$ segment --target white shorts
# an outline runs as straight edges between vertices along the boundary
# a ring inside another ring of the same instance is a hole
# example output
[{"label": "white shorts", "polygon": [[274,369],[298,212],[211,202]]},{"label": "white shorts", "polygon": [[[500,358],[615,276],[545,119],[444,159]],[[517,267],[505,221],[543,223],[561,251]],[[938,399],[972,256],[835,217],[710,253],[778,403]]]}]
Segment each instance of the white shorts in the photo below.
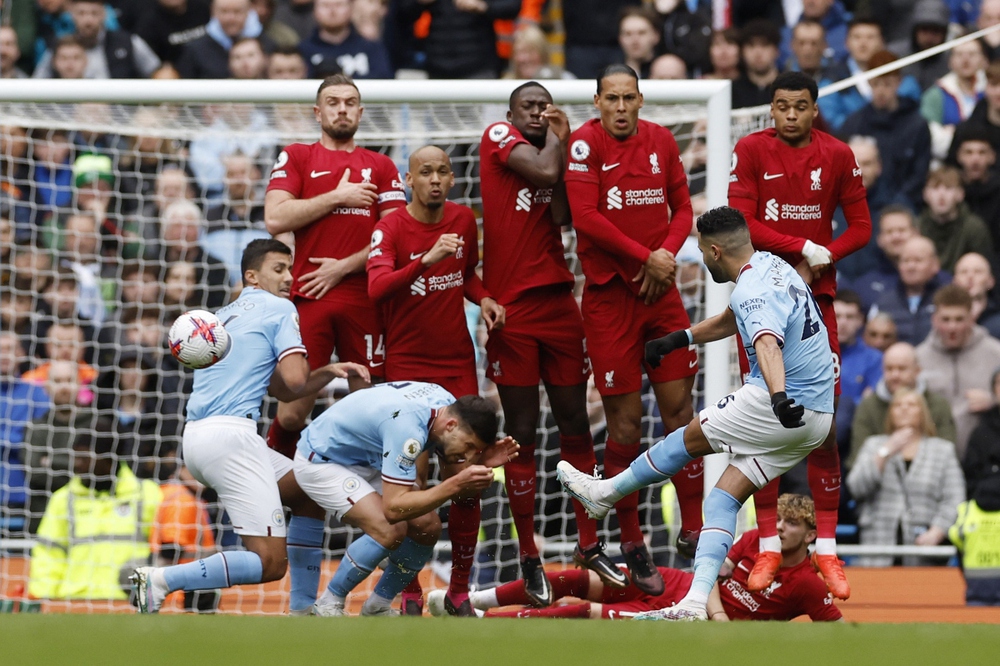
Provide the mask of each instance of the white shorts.
[{"label": "white shorts", "polygon": [[830,431],[833,415],[806,409],[803,418],[805,425],[798,428],[784,428],[773,412],[769,392],[757,386],[748,384],[718,402],[702,410],[699,415],[702,431],[715,452],[725,452],[731,455],[730,463],[760,488],[792,468],[825,440]]},{"label": "white shorts", "polygon": [[228,513],[235,532],[240,535],[286,537],[286,526],[277,481],[293,469],[292,461],[268,447],[257,431],[257,425],[254,421],[241,417],[219,416],[186,423],[183,435],[182,446],[184,463],[198,481],[215,490],[221,503]]},{"label": "white shorts", "polygon": [[335,463],[323,462],[310,462],[301,452],[297,451],[294,460],[294,469],[296,480],[301,489],[322,508],[335,516],[339,521],[360,500],[373,492],[381,494],[382,487],[381,470],[360,466],[346,466]]}]

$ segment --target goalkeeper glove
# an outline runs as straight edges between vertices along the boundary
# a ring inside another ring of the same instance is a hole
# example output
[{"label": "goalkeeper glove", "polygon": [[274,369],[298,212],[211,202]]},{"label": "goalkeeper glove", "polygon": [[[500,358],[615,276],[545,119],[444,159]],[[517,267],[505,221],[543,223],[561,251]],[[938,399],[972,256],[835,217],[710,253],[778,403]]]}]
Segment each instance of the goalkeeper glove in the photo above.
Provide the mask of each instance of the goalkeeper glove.
[{"label": "goalkeeper glove", "polygon": [[686,347],[691,343],[691,338],[688,329],[671,333],[663,337],[648,341],[645,345],[645,360],[648,365],[654,368],[658,368],[664,356],[678,349]]},{"label": "goalkeeper glove", "polygon": [[806,240],[802,249],[801,253],[806,260],[810,267],[832,263],[832,255],[826,247],[816,244],[809,240]]},{"label": "goalkeeper glove", "polygon": [[781,423],[783,427],[791,429],[801,427],[805,425],[803,419],[805,408],[801,405],[796,405],[793,399],[789,398],[785,391],[780,391],[771,395],[772,410]]}]

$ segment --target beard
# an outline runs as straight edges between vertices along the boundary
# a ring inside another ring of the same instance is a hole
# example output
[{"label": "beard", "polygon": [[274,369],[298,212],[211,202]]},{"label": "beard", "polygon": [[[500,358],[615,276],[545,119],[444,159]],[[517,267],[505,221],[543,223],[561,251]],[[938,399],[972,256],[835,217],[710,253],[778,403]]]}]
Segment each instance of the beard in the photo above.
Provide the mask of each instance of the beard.
[{"label": "beard", "polygon": [[723,284],[730,281],[728,276],[724,272],[721,266],[710,264],[706,261],[706,265],[713,279],[716,283]]},{"label": "beard", "polygon": [[331,125],[333,126],[324,126],[322,129],[329,137],[337,141],[345,141],[353,138],[357,131],[358,126]]},{"label": "beard", "polygon": [[438,210],[444,205],[444,201],[431,201],[424,204],[427,209],[432,210]]}]

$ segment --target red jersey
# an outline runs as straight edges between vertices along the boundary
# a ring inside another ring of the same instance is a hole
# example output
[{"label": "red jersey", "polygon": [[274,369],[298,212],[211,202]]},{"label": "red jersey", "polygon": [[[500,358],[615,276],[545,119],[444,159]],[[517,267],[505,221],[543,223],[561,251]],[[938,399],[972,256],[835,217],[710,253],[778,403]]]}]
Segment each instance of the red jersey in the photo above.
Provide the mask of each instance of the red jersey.
[{"label": "red jersey", "polygon": [[618,274],[637,295],[642,284],[632,281],[652,250],[663,248],[676,255],[691,230],[692,212],[686,177],[675,139],[669,130],[651,122],[639,120],[637,133],[623,140],[616,139],[604,129],[599,119],[592,119],[572,133],[565,182],[574,225],[578,234],[578,252],[588,284],[606,284]]},{"label": "red jersey", "polygon": [[[802,259],[801,251],[805,239],[826,247],[831,253],[834,262],[865,246],[871,236],[871,221],[860,169],[850,148],[829,134],[813,129],[810,145],[795,149],[779,139],[773,127],[746,136],[737,143],[732,160],[728,202],[743,213],[747,220],[754,249],[775,253],[795,267]],[[810,285],[814,294],[834,297],[836,290],[836,272],[831,268]],[[849,228],[833,241],[833,216],[839,204],[843,209]]]},{"label": "red jersey", "polygon": [[[477,304],[488,295],[475,271],[479,261],[477,225],[473,212],[466,207],[446,201],[442,222],[426,225],[412,217],[404,207],[387,216],[376,225],[367,264],[370,298],[381,305],[386,327],[386,378],[403,379],[418,377],[446,377],[467,374],[475,362],[475,352],[465,318],[464,301],[466,297]],[[465,241],[456,254],[429,266],[423,264],[420,259],[444,233],[456,233]]]},{"label": "red jersey", "polygon": [[517,145],[530,144],[514,126],[506,122],[498,122],[488,128],[481,139],[480,152],[480,175],[483,204],[483,281],[485,286],[500,303],[510,303],[522,292],[538,287],[575,282],[567,267],[559,228],[554,223],[550,209],[553,188],[538,188],[506,165],[511,152]]},{"label": "red jersey", "polygon": [[[305,297],[298,289],[300,277],[317,269],[317,265],[309,262],[310,258],[328,257],[341,259],[357,252],[368,244],[375,225],[381,214],[406,204],[404,185],[392,160],[386,156],[357,146],[353,151],[329,150],[318,142],[311,144],[291,144],[281,152],[272,170],[267,190],[284,190],[298,199],[310,199],[336,188],[347,168],[351,169],[350,182],[373,182],[378,189],[378,201],[369,208],[338,207],[327,215],[294,231],[295,249],[292,271],[294,280],[292,291],[294,296]],[[367,299],[367,284],[364,272],[349,275],[323,298],[351,296]]]},{"label": "red jersey", "polygon": [[752,530],[743,534],[730,550],[728,557],[735,565],[732,578],[718,581],[725,613],[733,620],[768,620],[787,621],[801,615],[807,615],[814,621],[835,621],[843,617],[828,593],[825,585],[815,572],[808,558],[794,567],[783,567],[778,570],[772,583],[767,589],[752,593],[745,588],[759,549],[758,531]]}]

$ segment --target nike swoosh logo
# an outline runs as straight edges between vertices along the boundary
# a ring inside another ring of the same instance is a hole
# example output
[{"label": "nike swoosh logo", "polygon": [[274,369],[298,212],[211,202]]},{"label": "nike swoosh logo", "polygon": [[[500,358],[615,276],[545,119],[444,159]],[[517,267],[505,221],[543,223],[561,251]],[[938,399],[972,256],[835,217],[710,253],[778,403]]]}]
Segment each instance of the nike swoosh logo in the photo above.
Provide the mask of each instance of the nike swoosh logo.
[{"label": "nike swoosh logo", "polygon": [[695,368],[698,362],[696,358],[695,360],[689,362],[689,369],[691,369]]},{"label": "nike swoosh logo", "polygon": [[511,494],[515,496],[522,496],[528,494],[532,492],[532,489],[529,488],[521,491],[513,490]]},{"label": "nike swoosh logo", "polygon": [[769,174],[765,172],[766,173],[762,176],[765,181],[775,179],[783,176],[784,174],[783,173],[775,174]]},{"label": "nike swoosh logo", "polygon": [[378,367],[383,365],[385,363],[383,362],[375,363],[371,362],[369,363],[370,367]]},{"label": "nike swoosh logo", "polygon": [[321,171],[323,172],[312,171],[310,175],[312,177],[310,178],[315,178],[330,174],[332,172],[330,171]]},{"label": "nike swoosh logo", "polygon": [[418,253],[410,253],[410,260],[412,261],[417,259],[426,254],[426,251]]},{"label": "nike swoosh logo", "polygon": [[838,485],[833,487],[828,487],[824,486],[823,489],[826,492],[833,492],[839,490],[842,486]]},{"label": "nike swoosh logo", "polygon": [[616,163],[610,165],[606,164],[602,164],[602,171],[608,171],[620,165],[620,163]]}]

